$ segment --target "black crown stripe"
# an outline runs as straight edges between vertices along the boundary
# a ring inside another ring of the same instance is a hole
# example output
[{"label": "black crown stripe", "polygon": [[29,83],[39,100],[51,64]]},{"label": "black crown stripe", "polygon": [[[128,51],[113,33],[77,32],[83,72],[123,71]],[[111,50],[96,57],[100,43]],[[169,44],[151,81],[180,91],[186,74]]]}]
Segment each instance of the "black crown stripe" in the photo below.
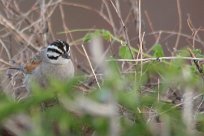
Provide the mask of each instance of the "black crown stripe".
[{"label": "black crown stripe", "polygon": [[64,47],[64,46],[60,41],[56,41],[54,42],[50,45],[54,45],[64,52],[65,52]]},{"label": "black crown stripe", "polygon": [[[64,52],[68,52],[70,48],[69,44],[67,42],[60,40],[58,40],[50,44],[53,45],[54,45],[60,49]],[[63,48],[66,47],[66,50]]]},{"label": "black crown stripe", "polygon": [[64,41],[59,41],[65,46],[67,53],[69,51],[69,47],[68,43],[67,43]]}]

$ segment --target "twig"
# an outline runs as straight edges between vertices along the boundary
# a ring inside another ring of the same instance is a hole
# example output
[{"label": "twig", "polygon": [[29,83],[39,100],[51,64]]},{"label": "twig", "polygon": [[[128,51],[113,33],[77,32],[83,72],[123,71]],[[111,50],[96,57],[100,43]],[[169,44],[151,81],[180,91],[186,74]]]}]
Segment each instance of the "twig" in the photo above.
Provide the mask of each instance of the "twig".
[{"label": "twig", "polygon": [[[202,67],[199,62],[199,60],[195,60],[195,59],[193,61],[198,71],[202,76],[203,80],[204,79],[204,75]],[[192,58],[197,58],[196,57],[195,55],[190,48],[187,48]]]},{"label": "twig", "polygon": [[[179,19],[179,24],[178,33],[181,33],[182,27],[182,17],[180,4],[180,0],[176,0],[177,4],[178,15]],[[179,43],[180,37],[180,35],[177,35],[176,43],[175,44],[174,49],[177,49]]]},{"label": "twig", "polygon": [[[62,4],[60,4],[59,7],[62,20],[62,22],[64,30],[68,30],[69,32],[69,30],[66,24],[65,19],[65,14],[64,13]],[[69,33],[65,33],[66,37],[66,41],[70,41],[68,38],[68,34],[70,35],[71,39],[73,39],[71,33]]]},{"label": "twig", "polygon": [[200,40],[202,39],[193,38],[191,37],[193,36],[189,35],[186,34],[173,31],[163,30],[158,30],[160,31],[156,31],[149,33],[147,33],[146,36],[151,35],[157,34],[161,33],[162,35],[162,33],[167,34],[179,35],[186,38],[190,39],[194,40],[193,39],[198,42],[202,45],[204,45],[204,41]]},{"label": "twig", "polygon": [[49,32],[51,36],[51,39],[54,40],[55,38],[55,36],[53,30],[51,21],[48,21],[48,26]]},{"label": "twig", "polygon": [[45,16],[47,8],[45,6],[45,0],[41,0],[40,7],[40,11],[41,9],[40,14],[41,18],[38,20],[42,21],[40,22],[41,24],[41,28],[42,26],[41,32],[43,36],[42,38],[43,42],[43,45],[46,45],[47,43],[47,37],[46,30],[48,26],[47,25],[46,19]]},{"label": "twig", "polygon": [[87,59],[92,72],[95,78],[97,84],[99,88],[101,88],[97,77],[95,73],[90,60],[85,48],[84,47],[83,43],[82,45],[81,45]]},{"label": "twig", "polygon": [[112,25],[109,20],[109,18],[107,18],[104,14],[97,10],[92,8],[93,7],[91,7],[84,5],[75,3],[67,2],[63,1],[62,4],[64,5],[77,7],[88,10],[92,11],[96,13],[100,16],[111,26],[112,26]]},{"label": "twig", "polygon": [[150,58],[136,59],[118,59],[106,60],[107,61],[111,61],[124,62],[124,61],[129,62],[133,62],[148,61],[154,61],[169,60],[174,60],[178,59],[185,60],[191,60],[204,61],[204,58],[200,58],[186,57],[181,57],[173,56],[171,57],[164,57],[154,58]]},{"label": "twig", "polygon": [[[144,12],[144,13],[148,23],[151,31],[154,32],[154,28],[152,22],[148,13],[146,9]],[[158,36],[156,35],[154,35],[156,41],[158,38]]]},{"label": "twig", "polygon": [[157,87],[158,91],[157,96],[158,104],[160,101],[160,79],[158,77],[158,89]]},{"label": "twig", "polygon": [[[154,116],[156,116],[161,115],[171,111],[172,110],[183,105],[184,103],[185,102],[181,102],[177,104],[166,110],[161,112]],[[200,94],[199,94],[195,96],[190,100],[189,101],[193,102],[201,96],[203,96],[203,93],[202,93]],[[165,100],[164,102],[166,102]]]},{"label": "twig", "polygon": [[128,36],[127,29],[124,22],[123,21],[123,20],[120,13],[119,14],[119,9],[117,9],[117,8],[112,1],[113,0],[110,0],[110,1],[118,16],[120,20],[124,33],[125,37],[125,42],[126,40],[127,46],[128,47],[130,54],[131,52],[131,57],[134,58],[133,51],[132,53],[130,41]]},{"label": "twig", "polygon": [[[139,38],[139,42],[140,52],[138,52],[138,55],[140,53],[140,59],[143,59],[143,44],[144,32],[142,36],[142,28],[141,24],[142,26],[141,12],[141,0],[139,0],[138,9],[139,13],[138,14],[139,25],[138,23],[139,28],[138,32]],[[143,61],[141,61],[141,74],[140,72],[141,76],[142,77],[143,64],[142,66]]]},{"label": "twig", "polygon": [[7,62],[2,59],[0,59],[0,63],[2,63],[8,66],[13,66],[11,64]]},{"label": "twig", "polygon": [[0,14],[0,24],[4,25],[5,27],[13,31],[13,33],[14,31],[16,35],[25,42],[33,49],[36,51],[40,50],[36,47],[35,46],[24,33],[22,33],[16,29],[14,25],[9,21],[6,19]]},{"label": "twig", "polygon": [[106,8],[109,20],[110,20],[110,23],[112,26],[113,31],[116,36],[116,29],[117,29],[114,22],[111,11],[109,7],[109,3],[108,5],[107,0],[102,0],[102,1],[104,4]]},{"label": "twig", "polygon": [[4,42],[0,39],[0,42],[2,46],[5,50],[9,60],[11,60],[11,55],[9,51]]},{"label": "twig", "polygon": [[197,36],[197,39],[201,40],[199,39],[201,39],[198,34],[199,31],[203,29],[199,28],[195,28],[190,18],[190,16],[188,16],[187,23],[189,27],[192,32],[193,40],[193,45],[192,45],[194,50],[195,46],[195,40]]}]

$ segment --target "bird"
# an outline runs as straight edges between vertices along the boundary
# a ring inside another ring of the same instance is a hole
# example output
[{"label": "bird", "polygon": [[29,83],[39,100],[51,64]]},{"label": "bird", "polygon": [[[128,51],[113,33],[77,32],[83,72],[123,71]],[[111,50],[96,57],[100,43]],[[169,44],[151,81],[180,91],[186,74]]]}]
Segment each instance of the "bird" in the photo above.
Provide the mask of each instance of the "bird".
[{"label": "bird", "polygon": [[48,46],[41,50],[34,56],[30,59],[28,63],[21,65],[18,67],[10,67],[9,69],[19,70],[23,72],[24,76],[23,83],[27,91],[28,96],[32,95],[32,91],[33,91],[32,87],[33,83],[35,83],[41,87],[44,88],[48,88],[50,84],[49,83],[49,79],[52,78],[64,82],[74,77],[75,69],[74,70],[74,65],[71,58],[70,50],[70,46],[66,41],[58,40],[57,40],[47,45]]},{"label": "bird", "polygon": [[56,40],[50,44],[44,49],[31,59],[31,62],[27,64],[23,67],[24,72],[26,73],[25,76],[24,83],[26,88],[30,93],[32,89],[32,82],[36,82],[38,84],[42,87],[46,88],[49,84],[48,83],[49,78],[55,78],[56,80],[65,81],[73,77],[75,72],[73,63],[71,59],[70,48],[69,44],[67,42],[60,40]]}]

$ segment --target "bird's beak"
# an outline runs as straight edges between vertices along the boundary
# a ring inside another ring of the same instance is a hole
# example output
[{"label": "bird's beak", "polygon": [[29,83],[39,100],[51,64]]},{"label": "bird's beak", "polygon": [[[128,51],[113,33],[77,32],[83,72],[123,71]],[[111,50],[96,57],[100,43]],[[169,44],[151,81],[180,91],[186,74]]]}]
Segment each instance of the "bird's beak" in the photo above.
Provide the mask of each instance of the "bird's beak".
[{"label": "bird's beak", "polygon": [[63,53],[62,56],[61,54],[62,58],[69,59],[71,58],[69,54],[70,53],[65,52],[67,53]]}]

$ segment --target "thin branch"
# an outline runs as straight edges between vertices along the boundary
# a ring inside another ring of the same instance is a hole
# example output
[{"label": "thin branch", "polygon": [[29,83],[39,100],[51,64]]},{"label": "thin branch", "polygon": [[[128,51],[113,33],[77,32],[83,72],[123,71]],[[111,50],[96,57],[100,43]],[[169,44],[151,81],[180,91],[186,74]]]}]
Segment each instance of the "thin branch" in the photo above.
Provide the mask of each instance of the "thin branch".
[{"label": "thin branch", "polygon": [[[141,10],[141,0],[139,0],[138,8],[139,10],[138,16],[139,24],[138,23],[139,27],[138,33],[139,37],[139,42],[140,52],[138,54],[140,53],[140,59],[143,59],[143,44],[144,32],[142,36],[142,26],[140,25],[142,25]],[[142,61],[141,62],[141,74],[140,72],[141,76],[142,78],[142,72],[143,68]]]},{"label": "thin branch", "polygon": [[41,1],[40,5],[41,3],[40,8],[40,14],[41,18],[38,20],[42,21],[39,23],[41,23],[41,27],[42,27],[40,31],[41,31],[43,38],[42,36],[43,44],[44,45],[48,44],[47,43],[47,35],[45,31],[46,28],[47,30],[46,26],[47,27],[46,23],[47,24],[46,20],[45,15],[47,9],[45,7],[45,0],[41,0]]},{"label": "thin branch", "polygon": [[[193,60],[194,63],[198,71],[202,76],[203,80],[204,78],[204,76],[203,69],[198,60]],[[187,48],[192,58],[196,58],[195,54],[194,54],[190,48]]]},{"label": "thin branch", "polygon": [[[179,20],[179,24],[178,33],[181,33],[182,29],[182,17],[180,4],[180,0],[176,0],[177,2],[177,7]],[[176,43],[175,44],[174,49],[177,49],[179,43],[180,37],[180,35],[177,35]]]},{"label": "thin branch", "polygon": [[[152,22],[148,13],[146,9],[144,12],[146,18],[151,31],[154,32],[154,28]],[[154,34],[155,40],[159,39],[157,37],[159,36],[155,35]]]},{"label": "thin branch", "polygon": [[204,58],[200,58],[186,57],[182,57],[172,56],[170,57],[164,57],[154,58],[150,58],[136,59],[117,59],[107,60],[105,61],[110,61],[125,62],[137,62],[144,61],[142,62],[147,61],[155,61],[170,60],[179,60],[177,59],[184,60],[191,60],[204,61]]},{"label": "thin branch", "polygon": [[2,63],[8,66],[13,66],[11,64],[6,61],[5,61],[2,59],[0,59],[0,63]]},{"label": "thin branch", "polygon": [[127,29],[121,15],[119,12],[119,8],[118,10],[117,8],[111,0],[110,1],[117,14],[119,18],[124,32],[125,38],[125,40],[127,44],[127,46],[131,54],[131,57],[134,58],[133,51],[132,53],[131,46],[129,38],[127,31]]},{"label": "thin branch", "polygon": [[[64,11],[63,8],[62,4],[60,4],[59,7],[62,20],[62,22],[64,30],[68,31],[66,30],[70,31],[69,30],[66,24]],[[71,34],[71,33],[65,33],[66,37],[66,41],[70,41],[68,37],[68,34],[69,34],[72,40],[73,40],[73,38]]]},{"label": "thin branch", "polygon": [[5,18],[0,14],[0,24],[1,24],[7,28],[13,31],[14,33],[15,31],[16,36],[17,36],[30,46],[30,47],[36,51],[40,50],[36,47],[35,46],[24,33],[22,33],[16,29],[14,25],[8,20]]},{"label": "thin branch", "polygon": [[9,51],[4,42],[0,39],[0,42],[2,46],[5,50],[9,60],[11,60],[11,55]]},{"label": "thin branch", "polygon": [[99,88],[101,88],[97,77],[95,73],[92,65],[88,55],[85,48],[84,47],[83,43],[82,45],[81,45],[87,59],[92,72],[95,78],[97,84]]},{"label": "thin branch", "polygon": [[109,3],[108,5],[107,0],[102,0],[102,1],[104,4],[106,8],[108,15],[108,17],[110,21],[110,23],[112,26],[113,31],[116,36],[116,34],[117,28],[116,28],[112,15],[111,11],[109,7]]},{"label": "thin branch", "polygon": [[198,32],[202,30],[199,26],[199,28],[195,28],[190,18],[190,16],[188,16],[187,21],[187,23],[189,27],[192,32],[193,40],[193,45],[192,45],[194,50],[195,46],[195,40],[196,38],[200,40],[201,39],[198,34]]},{"label": "thin branch", "polygon": [[67,2],[63,1],[62,4],[64,5],[77,7],[88,10],[92,11],[96,13],[104,19],[109,25],[113,27],[109,20],[109,18],[107,18],[104,14],[97,10],[92,8],[93,7],[91,7],[84,5],[75,3]]},{"label": "thin branch", "polygon": [[203,41],[200,39],[194,38],[190,35],[188,35],[186,34],[173,31],[165,30],[158,30],[160,31],[156,31],[149,33],[147,33],[146,36],[151,35],[162,33],[160,34],[164,33],[165,34],[169,34],[178,35],[189,39],[196,40],[194,41],[201,43],[199,44],[204,45],[204,41]]}]

